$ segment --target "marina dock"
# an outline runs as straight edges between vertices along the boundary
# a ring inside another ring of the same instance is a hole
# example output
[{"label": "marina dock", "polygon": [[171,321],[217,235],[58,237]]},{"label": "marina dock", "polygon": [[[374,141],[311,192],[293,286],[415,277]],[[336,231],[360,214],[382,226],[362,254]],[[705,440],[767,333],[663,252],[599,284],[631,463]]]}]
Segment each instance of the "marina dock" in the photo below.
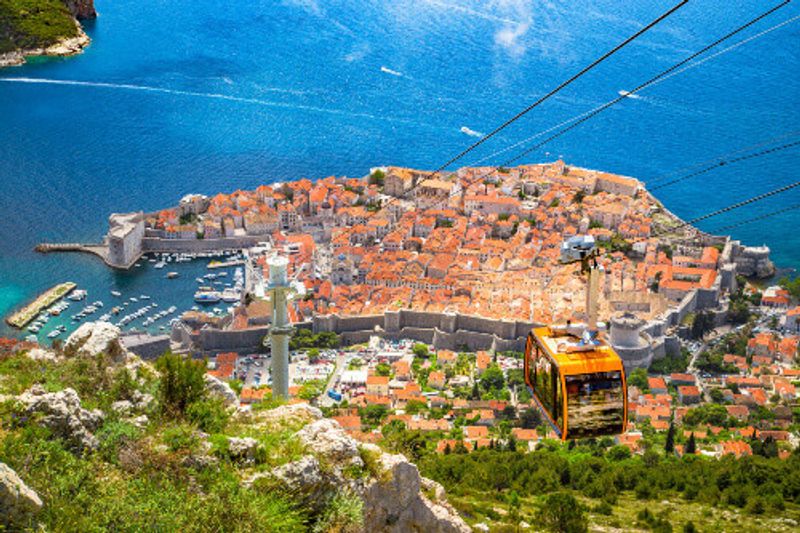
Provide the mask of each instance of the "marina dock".
[{"label": "marina dock", "polygon": [[32,320],[43,310],[60,300],[75,288],[76,284],[72,282],[66,282],[55,286],[45,292],[39,296],[31,303],[26,306],[6,319],[7,323],[12,326],[21,329]]},{"label": "marina dock", "polygon": [[246,264],[242,258],[237,260],[233,260],[221,262],[222,261],[211,261],[206,267],[210,269],[223,268],[229,267]]}]

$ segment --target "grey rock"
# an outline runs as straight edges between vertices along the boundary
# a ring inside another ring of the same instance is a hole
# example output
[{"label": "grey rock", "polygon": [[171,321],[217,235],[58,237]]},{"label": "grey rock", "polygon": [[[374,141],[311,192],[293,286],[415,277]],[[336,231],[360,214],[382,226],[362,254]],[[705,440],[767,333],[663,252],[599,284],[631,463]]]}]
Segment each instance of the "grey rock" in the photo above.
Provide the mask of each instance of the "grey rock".
[{"label": "grey rock", "polygon": [[259,442],[255,439],[247,437],[244,438],[230,437],[228,439],[229,451],[231,458],[235,461],[251,464],[255,463],[256,459],[256,455],[259,447]]},{"label": "grey rock", "polygon": [[101,354],[108,354],[114,363],[124,363],[129,359],[129,354],[119,341],[120,328],[107,322],[90,322],[82,325],[70,335],[64,346],[64,353],[71,355],[80,355],[90,357],[96,357]]},{"label": "grey rock", "polygon": [[26,352],[27,358],[37,361],[41,361],[56,362],[62,360],[55,352],[41,348],[35,348]]},{"label": "grey rock", "polygon": [[55,436],[65,439],[75,450],[80,451],[96,449],[99,443],[93,432],[97,430],[105,417],[100,410],[89,411],[81,407],[79,398],[76,392],[70,388],[54,393],[48,393],[40,386],[36,385],[18,397],[18,401],[23,405],[28,415],[41,414],[40,423],[52,431]]},{"label": "grey rock", "polygon": [[111,410],[121,416],[127,416],[131,414],[134,410],[134,406],[132,402],[125,400],[120,401],[112,402]]},{"label": "grey rock", "polygon": [[41,509],[43,504],[37,493],[28,487],[17,474],[16,472],[5,464],[0,461],[0,526],[4,526],[12,530],[32,525],[32,515]]},{"label": "grey rock", "polygon": [[205,383],[206,391],[211,395],[221,399],[225,404],[227,406],[237,405],[239,400],[237,395],[228,384],[209,374],[205,374]]},{"label": "grey rock", "polygon": [[139,416],[127,419],[129,420],[127,421],[139,429],[145,429],[149,422],[149,418],[144,414]]},{"label": "grey rock", "polygon": [[336,421],[329,419],[320,419],[306,426],[297,433],[300,442],[320,456],[333,464],[344,466],[355,465],[362,466],[363,462],[361,459],[356,441],[347,434]]}]

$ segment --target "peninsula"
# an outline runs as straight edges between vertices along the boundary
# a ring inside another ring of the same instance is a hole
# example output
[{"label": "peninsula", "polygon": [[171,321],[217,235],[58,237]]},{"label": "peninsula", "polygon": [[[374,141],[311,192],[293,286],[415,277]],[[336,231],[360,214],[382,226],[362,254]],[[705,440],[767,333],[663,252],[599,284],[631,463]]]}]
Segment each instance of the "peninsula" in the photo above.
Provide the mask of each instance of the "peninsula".
[{"label": "peninsula", "polygon": [[27,56],[64,56],[80,53],[91,41],[78,21],[96,18],[96,13],[93,0],[0,0],[0,67],[20,65],[24,63]]},{"label": "peninsula", "polygon": [[[177,206],[150,213],[112,214],[105,242],[96,244],[39,245],[40,252],[71,250],[95,253],[115,268],[129,268],[145,254],[191,254],[248,249],[248,291],[254,295],[221,325],[217,317],[187,317],[190,332],[207,322],[209,326],[200,337],[184,336],[193,349],[202,350],[221,339],[244,338],[220,330],[254,330],[248,338],[259,340],[258,329],[269,323],[270,307],[257,298],[267,256],[276,250],[290,258],[290,274],[306,285],[305,297],[292,303],[290,314],[293,323],[313,323],[314,331],[332,331],[356,343],[378,330],[389,336],[403,334],[449,349],[465,345],[473,349],[523,349],[524,335],[533,325],[584,319],[585,282],[576,269],[559,264],[560,246],[567,236],[591,234],[605,252],[600,260],[605,271],[600,298],[600,314],[611,326],[612,340],[629,370],[678,351],[677,333],[686,316],[703,310],[723,319],[730,309],[727,295],[736,289],[736,275],[766,277],[774,272],[767,248],[749,248],[725,236],[708,235],[686,224],[663,207],[637,179],[569,165],[560,161],[509,168],[466,168],[431,179],[428,172],[398,167],[378,167],[362,178],[330,177],[315,182],[305,179],[212,196],[187,194]],[[223,343],[220,348],[243,348]]]}]

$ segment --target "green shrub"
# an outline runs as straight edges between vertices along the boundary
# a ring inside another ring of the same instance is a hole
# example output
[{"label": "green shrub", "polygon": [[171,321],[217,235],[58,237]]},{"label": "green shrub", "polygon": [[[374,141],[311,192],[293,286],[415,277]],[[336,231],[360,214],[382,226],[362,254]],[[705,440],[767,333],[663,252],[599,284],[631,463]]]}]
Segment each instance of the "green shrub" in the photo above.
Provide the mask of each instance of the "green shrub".
[{"label": "green shrub", "polygon": [[331,532],[346,533],[356,533],[362,531],[363,519],[363,502],[358,496],[349,491],[345,490],[333,496],[324,511],[322,515],[313,528],[314,533],[327,533]]},{"label": "green shrub", "polygon": [[139,435],[139,430],[130,423],[118,421],[112,421],[103,425],[96,435],[100,443],[99,451],[104,460],[113,463],[117,463],[117,458],[119,450],[124,445],[137,439]]},{"label": "green shrub", "polygon": [[217,433],[223,431],[227,424],[230,416],[222,400],[218,398],[195,401],[189,405],[187,411],[187,418],[198,426],[203,431],[209,433]]},{"label": "green shrub", "polygon": [[190,424],[180,424],[166,428],[163,432],[162,437],[164,442],[171,451],[176,451],[187,450],[191,451],[196,449],[200,443],[200,439],[195,430]]},{"label": "green shrub", "polygon": [[538,512],[538,519],[542,526],[547,530],[557,532],[582,533],[588,531],[588,522],[583,508],[572,494],[564,492],[557,492],[547,496]]},{"label": "green shrub", "polygon": [[204,361],[195,361],[176,354],[167,353],[156,360],[156,369],[161,373],[161,377],[158,388],[158,396],[162,413],[171,417],[183,416],[191,404],[204,398],[205,394],[205,384],[204,377],[206,370],[206,365]]}]

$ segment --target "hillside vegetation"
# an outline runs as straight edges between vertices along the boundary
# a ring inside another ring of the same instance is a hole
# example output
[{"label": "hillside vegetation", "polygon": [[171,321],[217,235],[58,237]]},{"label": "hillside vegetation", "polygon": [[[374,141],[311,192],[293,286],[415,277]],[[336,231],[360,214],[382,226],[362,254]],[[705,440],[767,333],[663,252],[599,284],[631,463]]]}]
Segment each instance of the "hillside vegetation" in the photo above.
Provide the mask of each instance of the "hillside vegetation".
[{"label": "hillside vegetation", "polygon": [[23,49],[45,48],[56,43],[61,39],[79,36],[79,27],[63,0],[0,0],[0,53]]},{"label": "hillside vegetation", "polygon": [[320,410],[305,403],[286,404],[270,399],[249,410],[240,408],[238,398],[229,385],[206,374],[206,362],[166,353],[150,365],[125,350],[119,341],[119,329],[107,323],[86,323],[54,351],[39,349],[0,353],[0,530],[93,531],[303,531],[353,533],[362,531],[466,533],[468,528],[446,501],[441,486],[420,476],[417,467],[399,455],[384,454],[376,445],[356,443],[335,421],[323,418]]}]

